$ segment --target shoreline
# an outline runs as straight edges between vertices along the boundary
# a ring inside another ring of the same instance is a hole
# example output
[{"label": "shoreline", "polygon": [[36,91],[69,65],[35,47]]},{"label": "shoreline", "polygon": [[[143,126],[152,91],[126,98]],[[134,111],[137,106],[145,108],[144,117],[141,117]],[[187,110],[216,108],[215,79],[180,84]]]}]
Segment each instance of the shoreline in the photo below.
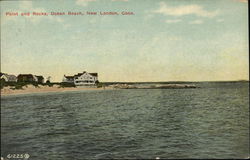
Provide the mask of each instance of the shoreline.
[{"label": "shoreline", "polygon": [[89,87],[91,88],[77,87],[68,87],[60,88],[56,86],[54,87],[50,87],[46,86],[42,87],[36,87],[29,85],[26,87],[23,88],[25,89],[18,89],[14,90],[9,88],[11,87],[5,87],[2,89],[1,90],[1,96],[16,95],[20,95],[36,93],[45,93],[62,92],[78,91],[85,90],[91,91],[94,90],[109,90],[114,88],[105,87],[104,89],[103,87],[99,88]]},{"label": "shoreline", "polygon": [[45,85],[46,86],[39,85],[36,87],[32,85],[28,85],[26,86],[22,89],[14,89],[9,86],[5,87],[2,89],[1,90],[1,96],[16,95],[24,94],[41,93],[47,93],[60,92],[77,91],[86,90],[84,91],[97,90],[107,90],[126,89],[186,89],[201,88],[194,85],[182,84],[171,84],[163,85],[143,86],[139,86],[124,84],[114,84],[116,85],[111,85],[99,88],[91,86],[87,87],[60,87],[59,85],[55,85],[51,86],[50,87]]}]

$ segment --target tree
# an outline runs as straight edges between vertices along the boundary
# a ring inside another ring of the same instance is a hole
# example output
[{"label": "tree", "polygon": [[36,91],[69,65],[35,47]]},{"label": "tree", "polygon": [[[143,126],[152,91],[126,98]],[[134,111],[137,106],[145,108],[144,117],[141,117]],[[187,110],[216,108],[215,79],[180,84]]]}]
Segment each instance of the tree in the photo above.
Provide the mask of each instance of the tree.
[{"label": "tree", "polygon": [[51,76],[48,76],[47,79],[46,83],[50,83]]}]

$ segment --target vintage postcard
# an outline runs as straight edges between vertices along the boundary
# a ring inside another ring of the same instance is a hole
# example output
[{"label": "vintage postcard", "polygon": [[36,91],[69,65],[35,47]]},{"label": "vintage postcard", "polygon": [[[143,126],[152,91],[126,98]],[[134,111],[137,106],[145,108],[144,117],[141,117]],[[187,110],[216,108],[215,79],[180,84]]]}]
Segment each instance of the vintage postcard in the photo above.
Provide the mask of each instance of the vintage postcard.
[{"label": "vintage postcard", "polygon": [[71,160],[94,159],[249,159],[249,59],[248,0],[62,0],[4,0],[0,2],[1,8],[1,115],[1,160]]}]

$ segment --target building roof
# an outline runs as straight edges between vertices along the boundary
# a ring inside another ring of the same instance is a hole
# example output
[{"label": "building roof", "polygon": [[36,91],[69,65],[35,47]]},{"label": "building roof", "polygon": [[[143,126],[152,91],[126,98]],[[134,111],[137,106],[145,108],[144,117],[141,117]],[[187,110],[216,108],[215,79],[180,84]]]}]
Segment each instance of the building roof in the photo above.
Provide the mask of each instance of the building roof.
[{"label": "building roof", "polygon": [[97,77],[98,75],[98,73],[88,73],[91,75]]},{"label": "building roof", "polygon": [[35,76],[39,79],[44,79],[44,77],[42,76],[37,76],[37,75]]},{"label": "building roof", "polygon": [[88,73],[85,71],[81,72],[83,73],[79,73],[75,75],[74,76],[74,77],[78,77],[84,74],[84,73]]},{"label": "building roof", "polygon": [[1,73],[0,76],[1,78],[3,76],[7,76],[7,74]]},{"label": "building roof", "polygon": [[14,75],[9,75],[5,73],[3,73],[2,72],[1,77],[4,76],[8,79],[11,80],[16,80],[17,77]]},{"label": "building roof", "polygon": [[[79,73],[75,75],[74,76],[74,77],[78,77],[84,74],[85,73],[87,73],[86,71],[83,71],[83,73]],[[98,73],[89,73],[87,74],[91,74],[89,75],[97,77],[98,75]]]},{"label": "building roof", "polygon": [[64,75],[65,78],[70,79],[74,78],[74,76],[68,76]]},{"label": "building roof", "polygon": [[31,74],[20,74],[17,76],[34,76]]},{"label": "building roof", "polygon": [[[76,74],[73,76],[68,76],[64,75],[65,78],[69,79],[76,78],[88,72],[84,71],[81,73]],[[87,73],[90,74],[92,76],[93,76],[97,77],[98,75],[98,73]]]},{"label": "building roof", "polygon": [[5,75],[7,74],[5,73],[0,72],[0,76]]},{"label": "building roof", "polygon": [[20,74],[16,77],[20,78],[18,77],[26,77],[33,78],[33,75],[31,74]]},{"label": "building roof", "polygon": [[15,79],[18,78],[14,75],[8,75],[6,76],[10,79]]}]

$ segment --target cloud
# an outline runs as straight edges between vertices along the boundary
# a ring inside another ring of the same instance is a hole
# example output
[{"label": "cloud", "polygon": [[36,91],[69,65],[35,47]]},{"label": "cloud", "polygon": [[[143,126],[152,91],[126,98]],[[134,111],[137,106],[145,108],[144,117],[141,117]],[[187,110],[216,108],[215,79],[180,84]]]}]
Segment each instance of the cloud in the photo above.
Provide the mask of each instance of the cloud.
[{"label": "cloud", "polygon": [[171,20],[166,20],[166,23],[178,23],[182,21],[181,19],[169,19]]},{"label": "cloud", "polygon": [[178,16],[191,15],[195,15],[201,17],[207,17],[211,18],[217,15],[218,15],[219,11],[218,10],[214,11],[206,11],[202,6],[198,5],[184,5],[175,7],[167,5],[166,3],[162,2],[160,4],[160,8],[156,9],[158,10],[153,11],[154,13],[165,14],[163,15]]},{"label": "cloud", "polygon": [[97,0],[76,0],[76,4],[80,6],[84,6],[83,7],[87,6],[89,2],[93,2]]},{"label": "cloud", "polygon": [[238,2],[247,3],[248,3],[248,0],[237,0]]},{"label": "cloud", "polygon": [[219,23],[224,21],[224,19],[218,19],[215,21],[219,22]]},{"label": "cloud", "polygon": [[128,2],[130,0],[111,0],[113,1],[117,1]]},{"label": "cloud", "polygon": [[28,10],[33,9],[32,5],[32,1],[21,1],[19,5],[20,7],[20,9],[24,10]]},{"label": "cloud", "polygon": [[189,22],[189,24],[202,24],[204,22],[201,20],[196,20]]}]

